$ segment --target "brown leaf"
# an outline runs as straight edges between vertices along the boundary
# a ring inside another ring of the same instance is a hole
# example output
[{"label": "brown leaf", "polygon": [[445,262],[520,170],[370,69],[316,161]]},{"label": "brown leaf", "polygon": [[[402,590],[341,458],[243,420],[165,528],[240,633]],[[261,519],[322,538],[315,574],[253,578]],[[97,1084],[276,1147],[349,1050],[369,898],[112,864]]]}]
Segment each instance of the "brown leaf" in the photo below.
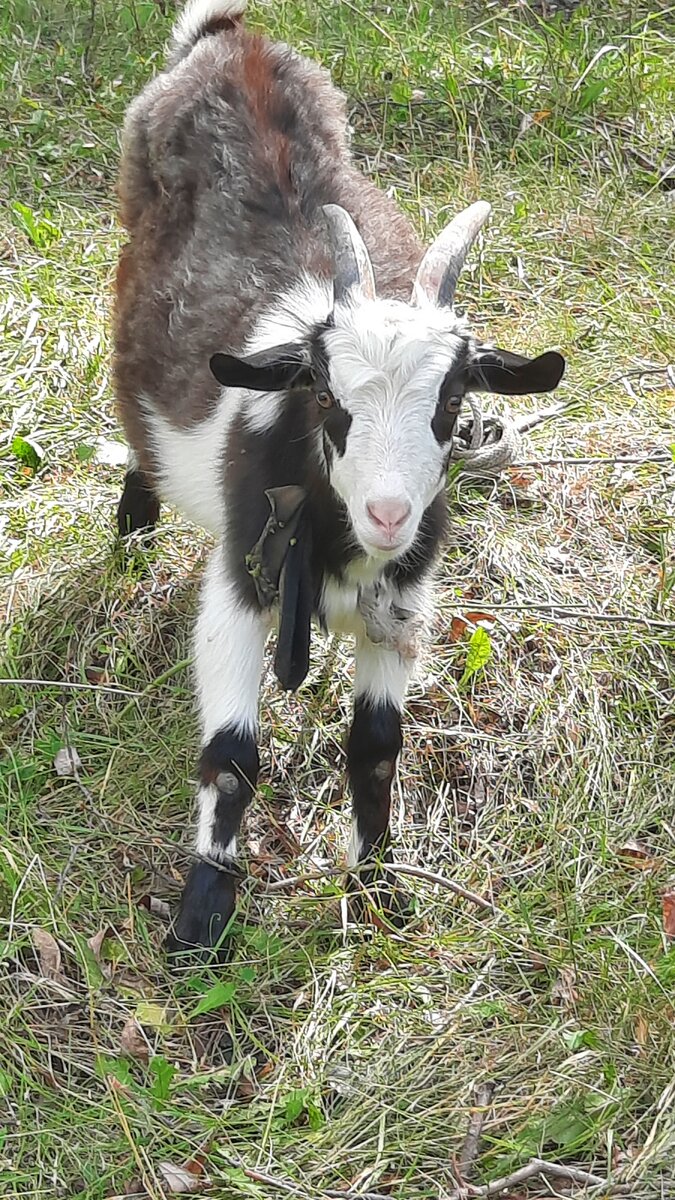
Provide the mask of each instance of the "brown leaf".
[{"label": "brown leaf", "polygon": [[647,847],[635,839],[630,838],[626,841],[624,845],[618,848],[617,855],[639,870],[648,870],[653,868],[656,864],[655,859],[651,856]]},{"label": "brown leaf", "polygon": [[572,966],[566,966],[561,968],[558,976],[551,989],[551,1000],[560,1004],[564,1007],[572,1007],[576,1002],[578,998],[578,993],[576,989],[576,969]]},{"label": "brown leaf", "polygon": [[669,939],[675,939],[675,886],[665,890],[662,895],[662,907],[664,932]]},{"label": "brown leaf", "polygon": [[496,615],[482,612],[472,612],[474,611],[465,613],[466,621],[476,624],[481,621],[494,622],[496,619]]},{"label": "brown leaf", "polygon": [[97,963],[101,964],[101,955],[103,943],[108,933],[108,928],[104,927],[97,933],[86,941],[91,950]]},{"label": "brown leaf", "polygon": [[243,1099],[250,1099],[258,1094],[258,1089],[255,1082],[245,1075],[242,1075],[237,1083],[237,1095]]},{"label": "brown leaf", "polygon": [[467,628],[467,623],[463,618],[456,616],[452,618],[450,626],[449,637],[450,641],[457,642],[461,640]]},{"label": "brown leaf", "polygon": [[636,1017],[635,1024],[635,1040],[642,1049],[648,1044],[649,1038],[649,1026],[645,1018],[640,1014]]},{"label": "brown leaf", "polygon": [[120,1044],[123,1053],[147,1065],[149,1058],[149,1048],[140,1026],[135,1017],[130,1016],[126,1022],[121,1035]]},{"label": "brown leaf", "polygon": [[61,952],[53,936],[43,929],[36,927],[32,929],[32,937],[33,945],[37,955],[41,974],[45,978],[63,982],[64,978],[61,968]]},{"label": "brown leaf", "polygon": [[196,1173],[194,1169],[189,1169],[197,1160],[191,1160],[183,1166],[176,1165],[166,1162],[160,1163],[158,1168],[165,1181],[168,1191],[173,1194],[193,1193],[201,1190],[206,1181],[203,1175],[203,1166],[200,1165],[201,1175]]}]

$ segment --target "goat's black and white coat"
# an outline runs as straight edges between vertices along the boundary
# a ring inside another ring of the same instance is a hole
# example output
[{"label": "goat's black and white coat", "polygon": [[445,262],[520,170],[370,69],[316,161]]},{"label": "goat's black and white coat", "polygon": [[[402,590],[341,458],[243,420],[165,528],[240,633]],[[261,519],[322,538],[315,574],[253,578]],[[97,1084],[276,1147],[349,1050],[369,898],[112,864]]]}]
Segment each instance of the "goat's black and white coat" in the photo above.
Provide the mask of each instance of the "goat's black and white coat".
[{"label": "goat's black and white coat", "polygon": [[465,391],[480,388],[506,393],[548,391],[562,376],[563,362],[554,352],[533,360],[479,346],[452,308],[457,275],[490,207],[479,202],[455,219],[424,255],[411,226],[393,204],[355,169],[348,153],[344,102],[323,70],[288,49],[248,32],[240,22],[246,0],[191,0],[178,21],[168,65],[131,106],[125,125],[120,193],[129,240],[121,255],[117,280],[115,377],[119,409],[133,453],[118,516],[121,533],[154,524],[163,497],[219,539],[207,568],[196,631],[196,664],[202,731],[196,848],[203,857],[191,870],[174,930],[172,948],[213,947],[234,910],[238,829],[257,782],[258,691],[272,612],[251,564],[276,500],[283,506],[292,492],[303,521],[285,548],[299,563],[289,594],[291,652],[283,678],[295,686],[307,666],[304,628],[311,609],[323,626],[356,637],[355,707],[347,751],[354,810],[351,860],[387,872],[391,783],[401,745],[401,711],[445,521],[444,481],[456,417]]}]

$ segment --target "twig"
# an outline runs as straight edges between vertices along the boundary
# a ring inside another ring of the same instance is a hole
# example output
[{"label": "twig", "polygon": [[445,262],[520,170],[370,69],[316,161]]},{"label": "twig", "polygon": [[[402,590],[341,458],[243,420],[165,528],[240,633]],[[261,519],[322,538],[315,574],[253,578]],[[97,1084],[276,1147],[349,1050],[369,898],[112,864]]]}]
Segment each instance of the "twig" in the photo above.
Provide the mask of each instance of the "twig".
[{"label": "twig", "polygon": [[558,465],[574,467],[595,464],[603,464],[610,465],[660,463],[675,466],[673,455],[666,453],[658,453],[653,455],[608,457],[602,456],[576,457],[565,457],[517,461],[508,465],[515,468]]},{"label": "twig", "polygon": [[313,1200],[317,1196],[329,1198],[333,1200],[391,1200],[391,1197],[377,1192],[330,1189],[312,1189],[311,1193],[309,1189],[300,1185],[245,1166],[242,1162],[225,1155],[221,1155],[228,1164],[242,1171],[246,1177],[256,1182],[261,1183],[277,1191],[294,1194],[311,1194]]},{"label": "twig", "polygon": [[496,603],[478,598],[473,598],[465,603],[464,607],[489,614],[491,610],[503,612],[521,612],[530,611],[546,613],[557,620],[591,620],[615,624],[636,624],[675,633],[675,622],[658,621],[632,614],[619,613],[613,614],[585,609],[581,606],[563,603],[527,601],[516,603]]},{"label": "twig", "polygon": [[[501,910],[492,902],[449,879],[443,876],[409,864],[385,863],[383,869],[387,872],[415,877],[448,889],[479,907],[495,914],[500,914]],[[324,871],[314,872],[276,881],[270,884],[260,885],[267,894],[292,888],[307,883],[344,874],[344,868],[330,868]],[[359,866],[349,868],[349,873],[354,874],[362,870],[372,870],[372,864],[363,864]]]},{"label": "twig", "polygon": [[629,1194],[630,1190],[629,1185],[613,1184],[607,1179],[592,1174],[584,1170],[535,1158],[528,1164],[509,1175],[493,1181],[483,1186],[470,1188],[469,1195],[473,1197],[488,1197],[497,1195],[501,1192],[527,1181],[537,1175],[541,1175],[564,1179],[584,1187],[603,1187],[608,1194]]},{"label": "twig", "polygon": [[49,687],[76,690],[85,690],[109,693],[130,697],[139,697],[145,693],[132,690],[104,685],[65,681],[30,678],[0,678],[0,685],[12,685]]},{"label": "twig", "polygon": [[[444,1193],[444,1200],[468,1200],[474,1198],[490,1197],[539,1175],[546,1175],[567,1180],[583,1187],[605,1187],[607,1194],[630,1194],[630,1185],[611,1184],[609,1180],[594,1175],[579,1168],[570,1167],[534,1158],[530,1163],[509,1175],[482,1186],[465,1185],[451,1192]],[[300,1185],[245,1166],[240,1160],[221,1154],[222,1159],[231,1166],[242,1171],[247,1178],[281,1192],[298,1195],[308,1194],[309,1189]],[[330,1200],[391,1200],[390,1196],[376,1192],[346,1189],[312,1188],[312,1200],[322,1196]]]},{"label": "twig", "polygon": [[71,848],[65,865],[58,878],[53,900],[58,901],[64,888],[65,882],[79,849],[79,844],[73,844]]},{"label": "twig", "polygon": [[496,1086],[494,1081],[486,1081],[478,1088],[475,1099],[474,1107],[470,1118],[468,1131],[459,1156],[458,1167],[460,1178],[460,1184],[471,1175],[478,1155],[479,1143],[483,1127],[489,1111]]}]

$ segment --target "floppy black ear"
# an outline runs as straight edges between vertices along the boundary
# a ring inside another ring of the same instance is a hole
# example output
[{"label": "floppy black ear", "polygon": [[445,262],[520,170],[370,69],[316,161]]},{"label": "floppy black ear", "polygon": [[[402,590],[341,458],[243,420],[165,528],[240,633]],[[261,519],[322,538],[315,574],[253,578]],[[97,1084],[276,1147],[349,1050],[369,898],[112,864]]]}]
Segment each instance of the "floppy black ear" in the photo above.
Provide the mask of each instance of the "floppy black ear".
[{"label": "floppy black ear", "polygon": [[505,395],[517,395],[542,393],[554,390],[562,378],[565,368],[565,359],[555,351],[547,352],[533,359],[496,348],[480,351],[470,366],[467,390],[484,390]]},{"label": "floppy black ear", "polygon": [[225,386],[238,387],[259,391],[279,391],[294,386],[306,386],[312,381],[313,375],[302,346],[298,344],[288,344],[261,351],[243,358],[223,353],[214,354],[210,360],[210,368],[217,381]]}]

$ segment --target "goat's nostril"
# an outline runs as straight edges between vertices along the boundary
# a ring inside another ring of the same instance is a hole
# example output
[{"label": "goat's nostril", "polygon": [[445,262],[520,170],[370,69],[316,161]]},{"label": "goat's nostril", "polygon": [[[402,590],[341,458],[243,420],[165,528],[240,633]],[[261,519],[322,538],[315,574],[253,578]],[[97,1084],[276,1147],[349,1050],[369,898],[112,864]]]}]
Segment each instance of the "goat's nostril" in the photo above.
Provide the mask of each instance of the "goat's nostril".
[{"label": "goat's nostril", "polygon": [[403,525],[410,513],[411,507],[408,502],[396,500],[384,500],[375,502],[368,502],[367,507],[368,515],[376,526],[389,534],[393,533]]}]

